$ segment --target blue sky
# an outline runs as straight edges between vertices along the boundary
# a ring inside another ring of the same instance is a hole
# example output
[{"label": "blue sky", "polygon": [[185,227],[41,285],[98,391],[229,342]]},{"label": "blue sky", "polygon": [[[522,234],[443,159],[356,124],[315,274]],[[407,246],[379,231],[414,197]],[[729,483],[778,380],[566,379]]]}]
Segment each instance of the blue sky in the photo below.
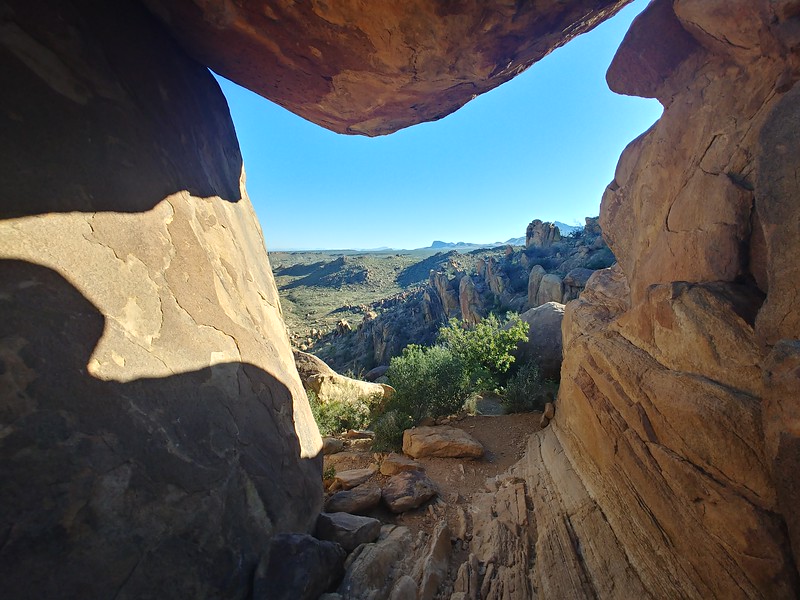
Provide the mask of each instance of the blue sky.
[{"label": "blue sky", "polygon": [[612,19],[549,55],[513,80],[477,98],[441,121],[417,125],[380,138],[340,135],[321,128],[222,78],[218,78],[229,104],[244,159],[248,191],[263,228],[267,249],[419,248],[436,241],[498,242],[524,235],[527,224],[535,218],[582,224],[585,216],[597,216],[604,187],[611,181],[621,150],[660,116],[662,107],[656,101],[615,95],[608,89],[604,74],[633,17],[645,7],[648,0],[637,0]]}]

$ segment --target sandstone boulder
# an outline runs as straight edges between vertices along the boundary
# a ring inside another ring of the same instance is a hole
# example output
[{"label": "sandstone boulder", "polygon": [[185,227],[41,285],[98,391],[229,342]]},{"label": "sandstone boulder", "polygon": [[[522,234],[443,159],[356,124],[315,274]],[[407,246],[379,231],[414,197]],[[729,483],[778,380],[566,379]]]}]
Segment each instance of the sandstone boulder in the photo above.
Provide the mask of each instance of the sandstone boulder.
[{"label": "sandstone boulder", "polygon": [[564,313],[564,305],[556,302],[549,302],[525,312],[521,316],[522,320],[529,324],[528,337],[526,341],[519,344],[515,352],[515,356],[518,363],[533,362],[538,365],[542,376],[547,379],[559,380],[563,350],[561,329]]},{"label": "sandstone boulder", "polygon": [[362,543],[371,543],[377,539],[381,530],[381,522],[377,519],[342,512],[328,513],[323,512],[319,516],[316,523],[315,536],[319,539],[337,543],[349,553]]},{"label": "sandstone boulder", "polygon": [[391,453],[385,456],[381,462],[380,470],[381,474],[389,476],[394,475],[400,472],[405,471],[424,470],[424,467],[420,463],[401,454],[395,453]]},{"label": "sandstone boulder", "polygon": [[442,520],[436,526],[430,537],[427,547],[415,570],[415,580],[420,581],[417,596],[418,600],[433,600],[437,593],[440,585],[447,577],[450,556],[452,551],[451,540],[451,533],[446,520]]},{"label": "sandstone boulder", "polygon": [[349,378],[338,374],[323,361],[315,356],[298,350],[294,350],[295,363],[302,382],[306,389],[314,392],[322,404],[332,401],[348,402],[366,398],[376,402],[390,398],[395,391],[391,386],[384,384],[372,383]]},{"label": "sandstone boulder", "polygon": [[403,471],[391,477],[382,489],[382,497],[384,502],[391,511],[397,513],[405,512],[418,507],[437,495],[438,491],[436,486],[423,471]]},{"label": "sandstone boulder", "polygon": [[470,435],[462,430],[451,426],[435,426],[433,427],[418,427],[406,430],[403,435],[403,452],[414,458],[428,457],[471,458],[480,458],[483,454],[484,450],[482,445]]},{"label": "sandstone boulder", "polygon": [[348,490],[363,484],[375,474],[377,470],[373,464],[368,467],[357,469],[344,470],[336,473],[333,484],[330,489],[334,490],[339,489]]},{"label": "sandstone boulder", "polygon": [[342,577],[346,553],[340,544],[329,541],[323,541],[306,534],[278,534],[273,538],[268,551],[264,556],[255,573],[252,597],[259,600],[316,600]]},{"label": "sandstone boulder", "polygon": [[244,597],[253,588],[252,576],[275,532],[308,532],[321,504],[321,441],[294,366],[260,229],[244,186],[243,163],[226,102],[210,72],[185,55],[140,2],[98,3],[46,0],[34,4],[14,0],[4,5],[1,66],[6,92],[0,95],[2,179],[8,190],[0,204],[0,405],[2,409],[0,528],[4,535],[0,574],[3,596],[45,598]]},{"label": "sandstone boulder", "polygon": [[538,295],[539,289],[542,279],[546,274],[545,269],[540,265],[534,265],[529,273],[527,302],[530,308],[534,308],[539,305],[538,302]]},{"label": "sandstone boulder", "polygon": [[565,276],[563,280],[563,287],[564,293],[562,303],[565,304],[571,300],[576,299],[585,287],[588,280],[594,272],[592,269],[579,267],[570,270]]},{"label": "sandstone boulder", "polygon": [[381,489],[376,483],[364,483],[349,490],[339,491],[330,496],[325,503],[325,511],[330,513],[337,512],[344,512],[354,514],[364,514],[369,512],[379,504],[381,499]]},{"label": "sandstone boulder", "polygon": [[561,278],[555,273],[543,275],[540,281],[535,304],[537,306],[550,302],[562,303],[563,297],[563,283]]},{"label": "sandstone boulder", "polygon": [[411,533],[408,528],[403,526],[385,525],[381,530],[378,541],[360,546],[348,558],[345,566],[346,571],[338,590],[345,598],[388,598],[396,580],[403,574],[402,567],[413,544]]}]

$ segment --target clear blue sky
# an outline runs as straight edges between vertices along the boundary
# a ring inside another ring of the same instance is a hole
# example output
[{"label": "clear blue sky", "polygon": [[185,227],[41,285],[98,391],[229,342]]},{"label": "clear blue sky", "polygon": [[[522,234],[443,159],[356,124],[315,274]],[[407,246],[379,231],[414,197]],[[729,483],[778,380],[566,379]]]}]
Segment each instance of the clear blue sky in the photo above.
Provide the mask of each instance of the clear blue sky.
[{"label": "clear blue sky", "polygon": [[557,50],[513,80],[477,98],[441,121],[417,125],[380,138],[340,135],[321,128],[248,91],[219,77],[235,123],[247,174],[247,188],[261,222],[268,250],[311,248],[416,248],[430,245],[434,240],[485,243],[523,236],[527,223],[536,218],[573,224],[598,213],[603,189],[611,181],[621,150],[660,116],[662,107],[655,101],[616,95],[608,90],[604,74],[633,17],[645,7],[648,0],[637,0],[612,19]]}]

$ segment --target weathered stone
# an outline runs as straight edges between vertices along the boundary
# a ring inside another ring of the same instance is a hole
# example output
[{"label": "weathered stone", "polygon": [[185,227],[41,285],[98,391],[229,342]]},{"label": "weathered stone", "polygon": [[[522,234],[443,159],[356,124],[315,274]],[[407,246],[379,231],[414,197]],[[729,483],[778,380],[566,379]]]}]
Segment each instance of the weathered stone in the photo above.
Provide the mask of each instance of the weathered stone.
[{"label": "weathered stone", "polygon": [[486,310],[481,296],[478,292],[471,276],[466,275],[461,278],[459,285],[459,304],[461,313],[461,317],[464,322],[472,324],[479,322],[484,315]]},{"label": "weathered stone", "polygon": [[326,456],[334,454],[341,452],[344,448],[344,444],[343,440],[335,438],[329,437],[323,437],[323,444],[322,453]]},{"label": "weathered stone", "polygon": [[365,379],[370,382],[374,382],[378,379],[385,376],[389,368],[388,365],[382,365],[369,370],[364,376]]},{"label": "weathered stone", "polygon": [[389,600],[417,600],[418,587],[414,579],[408,575],[402,575],[397,581],[392,589]]},{"label": "weathered stone", "polygon": [[548,379],[559,380],[563,350],[561,326],[564,314],[564,305],[556,302],[549,302],[525,312],[521,315],[521,319],[529,324],[528,337],[527,341],[520,343],[515,352],[516,359],[519,363],[532,362],[537,364],[543,377]]},{"label": "weathered stone", "polygon": [[323,361],[315,356],[298,350],[294,350],[295,363],[301,380],[306,389],[314,392],[322,404],[333,401],[346,402],[352,402],[363,399],[370,399],[377,402],[384,399],[388,399],[394,394],[394,389],[387,385],[362,381],[343,376],[337,373]]},{"label": "weathered stone", "polygon": [[226,102],[209,71],[187,57],[138,2],[90,3],[68,0],[12,1],[3,6],[0,67],[2,71],[0,169],[6,190],[0,205],[0,330],[2,433],[0,444],[0,530],[4,532],[0,574],[4,596],[45,598],[244,597],[251,589],[253,572],[275,531],[308,531],[321,506],[320,439],[294,367],[261,232],[245,190],[242,161]]},{"label": "weathered stone", "polygon": [[381,496],[381,489],[376,483],[364,483],[352,489],[338,492],[329,497],[325,504],[325,511],[330,512],[343,512],[355,514],[366,514],[380,504]]},{"label": "weathered stone", "polygon": [[391,477],[383,487],[382,496],[384,502],[392,512],[401,513],[419,507],[438,493],[436,486],[423,471],[404,471]]},{"label": "weathered stone", "polygon": [[376,542],[360,546],[349,556],[345,566],[346,572],[338,590],[345,598],[387,598],[396,580],[402,574],[403,562],[408,556],[413,541],[409,529],[403,526],[385,525],[381,530],[380,537]]},{"label": "weathered stone", "polygon": [[315,536],[320,539],[338,543],[349,553],[362,543],[369,543],[374,541],[378,538],[381,528],[381,522],[377,519],[342,512],[326,513],[322,512],[319,516],[316,523]]},{"label": "weathered stone", "polygon": [[546,248],[561,240],[559,228],[552,223],[543,221],[536,219],[527,226],[525,248]]},{"label": "weathered stone", "polygon": [[375,474],[377,470],[374,465],[365,468],[345,470],[337,472],[334,478],[334,482],[331,489],[339,489],[348,490],[363,484]]},{"label": "weathered stone", "polygon": [[563,280],[563,285],[564,293],[562,303],[565,304],[571,300],[576,299],[585,287],[594,270],[590,269],[579,267],[570,270],[565,276]]},{"label": "weathered stone", "polygon": [[212,2],[199,6],[190,0],[146,0],[153,11],[200,63],[315,123],[341,133],[385,134],[416,123],[440,119],[475,97],[508,80],[573,37],[592,28],[627,3],[623,0],[573,0],[569,3],[516,5],[496,1],[472,0],[446,5],[430,0],[414,0],[392,5],[373,5],[368,11],[357,1],[297,3],[255,2],[240,4]]},{"label": "weathered stone", "polygon": [[418,462],[401,454],[395,453],[391,453],[386,456],[383,459],[380,466],[380,473],[389,476],[405,471],[424,470],[424,466]]},{"label": "weathered stone", "polygon": [[420,581],[417,596],[418,600],[432,600],[436,595],[440,585],[447,575],[449,560],[451,552],[451,534],[446,521],[440,521],[432,533],[428,545],[422,558],[417,565],[416,580]]},{"label": "weathered stone", "polygon": [[529,273],[528,288],[528,295],[527,299],[529,308],[534,308],[539,305],[538,303],[538,293],[542,278],[546,275],[545,269],[540,265],[534,265]]},{"label": "weathered stone", "polygon": [[256,600],[316,600],[342,577],[346,555],[341,545],[330,541],[322,541],[310,535],[304,534],[280,534],[273,537],[268,551],[264,556],[255,573],[252,597]]},{"label": "weathered stone", "polygon": [[552,273],[543,275],[540,281],[535,304],[537,306],[550,302],[561,303],[563,298],[563,284],[562,279],[556,274]]},{"label": "weathered stone", "polygon": [[467,433],[460,429],[450,426],[437,426],[433,427],[418,427],[404,431],[403,437],[403,452],[413,458],[430,457],[477,458],[483,455],[484,450],[481,444]]},{"label": "weathered stone", "polygon": [[546,402],[543,412],[543,416],[549,419],[553,419],[555,414],[555,405],[551,402]]}]

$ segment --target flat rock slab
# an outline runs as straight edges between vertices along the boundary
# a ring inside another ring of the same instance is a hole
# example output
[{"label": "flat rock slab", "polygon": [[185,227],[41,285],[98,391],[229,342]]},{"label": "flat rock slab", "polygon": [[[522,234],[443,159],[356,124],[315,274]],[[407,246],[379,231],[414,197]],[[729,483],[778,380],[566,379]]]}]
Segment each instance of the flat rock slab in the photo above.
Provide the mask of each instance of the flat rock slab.
[{"label": "flat rock slab", "polygon": [[477,458],[483,456],[484,448],[480,443],[467,433],[457,428],[449,426],[438,426],[434,427],[419,427],[405,431],[403,437],[403,452],[414,458],[428,457]]},{"label": "flat rock slab", "polygon": [[373,464],[368,467],[361,469],[355,469],[337,472],[333,479],[335,479],[331,489],[338,489],[349,490],[367,481],[377,470]]},{"label": "flat rock slab", "polygon": [[373,518],[355,515],[343,512],[329,513],[322,512],[317,519],[315,535],[319,539],[338,543],[349,553],[361,544],[375,541],[379,536],[382,524],[379,520]]},{"label": "flat rock slab", "polygon": [[395,513],[401,513],[418,507],[438,494],[438,489],[432,480],[422,471],[405,471],[392,476],[382,490],[382,496],[383,500],[390,510]]},{"label": "flat rock slab", "polygon": [[424,466],[418,462],[401,454],[395,453],[391,453],[382,460],[380,468],[380,473],[387,476],[391,476],[404,471],[411,471],[424,470]]},{"label": "flat rock slab", "polygon": [[341,491],[334,494],[325,502],[325,512],[344,512],[356,514],[362,514],[371,510],[377,506],[381,500],[382,494],[380,487],[376,484],[372,483],[366,483],[349,490]]}]

